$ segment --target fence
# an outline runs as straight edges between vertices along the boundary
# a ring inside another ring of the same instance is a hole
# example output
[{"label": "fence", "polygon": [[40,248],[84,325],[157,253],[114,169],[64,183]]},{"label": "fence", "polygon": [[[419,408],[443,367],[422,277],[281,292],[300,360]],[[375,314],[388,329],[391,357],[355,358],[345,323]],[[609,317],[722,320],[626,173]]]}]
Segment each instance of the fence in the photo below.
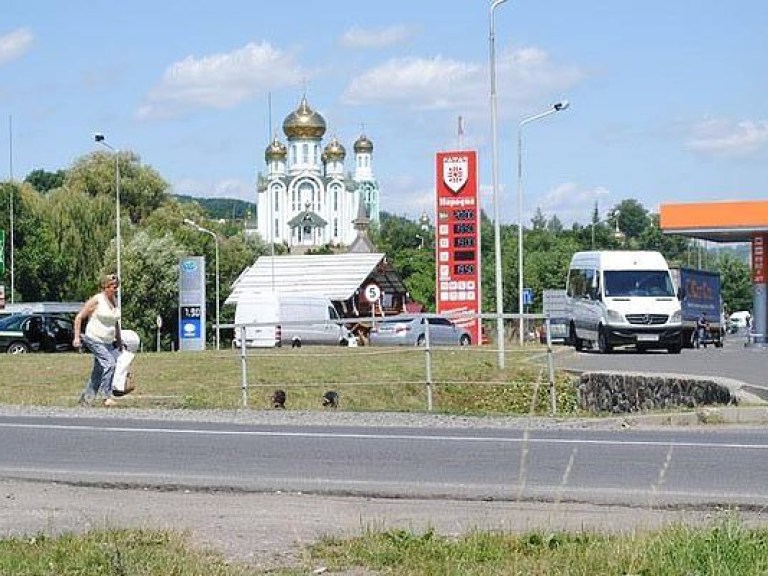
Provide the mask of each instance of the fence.
[{"label": "fence", "polygon": [[[557,400],[552,342],[552,327],[549,317],[542,314],[525,314],[522,316],[526,330],[526,341],[537,340],[546,345],[547,384],[549,393],[550,411],[553,416],[557,413]],[[232,324],[221,325],[221,328],[234,329],[239,342],[241,403],[243,407],[249,407],[249,373],[257,370],[261,349],[248,348],[247,343],[246,328],[276,327],[275,322],[267,323]],[[423,346],[409,348],[407,353],[423,353],[423,369],[420,381],[424,388],[426,410],[430,412],[434,409],[433,395],[435,384],[433,376],[434,356],[438,351],[450,350],[455,354],[459,349],[434,346],[430,337],[430,322],[424,322],[424,331],[425,337]],[[468,314],[461,316],[462,320],[496,321],[498,314]],[[371,317],[353,318],[356,324],[367,324],[373,327],[382,322],[383,317]],[[519,336],[514,330],[510,330],[505,345],[510,351],[519,350],[519,345],[515,348],[514,343],[519,341]],[[367,343],[366,347],[372,351],[387,350],[392,354],[403,354],[405,349],[378,346]],[[446,317],[435,314],[420,314],[416,315],[399,315],[398,320],[417,318]],[[520,314],[503,314],[503,320],[519,325]],[[306,322],[281,322],[280,326],[306,325]],[[487,352],[498,352],[499,348],[493,348],[489,344],[480,347]],[[464,347],[464,354],[476,349],[476,346]],[[335,323],[346,325],[350,323],[350,319],[344,319]]]}]

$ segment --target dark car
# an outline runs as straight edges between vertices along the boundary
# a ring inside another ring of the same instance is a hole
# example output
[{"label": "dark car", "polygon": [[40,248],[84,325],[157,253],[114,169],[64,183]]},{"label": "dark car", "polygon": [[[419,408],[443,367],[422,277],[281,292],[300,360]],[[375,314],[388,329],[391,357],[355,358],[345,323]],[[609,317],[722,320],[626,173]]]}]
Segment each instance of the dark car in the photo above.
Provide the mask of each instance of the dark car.
[{"label": "dark car", "polygon": [[14,314],[0,319],[0,353],[18,354],[41,351],[48,352],[68,351],[73,350],[72,344],[73,336],[73,321],[64,315],[41,313],[33,314]]}]

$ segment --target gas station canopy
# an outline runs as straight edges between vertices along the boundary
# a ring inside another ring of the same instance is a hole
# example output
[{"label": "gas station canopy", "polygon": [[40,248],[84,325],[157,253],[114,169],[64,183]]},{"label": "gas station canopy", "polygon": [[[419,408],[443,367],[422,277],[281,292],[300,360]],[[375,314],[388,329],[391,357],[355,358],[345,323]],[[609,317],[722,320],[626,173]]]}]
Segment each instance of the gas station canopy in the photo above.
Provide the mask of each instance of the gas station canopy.
[{"label": "gas station canopy", "polygon": [[768,234],[768,201],[720,201],[718,202],[690,203],[672,203],[662,204],[660,208],[660,228],[665,233],[703,239],[715,242],[751,242],[755,234]]}]

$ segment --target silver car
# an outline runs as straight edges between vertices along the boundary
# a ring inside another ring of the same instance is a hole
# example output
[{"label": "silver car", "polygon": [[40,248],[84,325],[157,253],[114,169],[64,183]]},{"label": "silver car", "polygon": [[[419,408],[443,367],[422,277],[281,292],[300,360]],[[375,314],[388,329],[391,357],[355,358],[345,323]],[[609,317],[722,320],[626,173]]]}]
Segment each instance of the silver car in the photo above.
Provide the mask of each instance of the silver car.
[{"label": "silver car", "polygon": [[473,343],[469,332],[456,324],[448,318],[436,315],[420,315],[418,316],[389,317],[376,322],[370,332],[370,345],[375,346],[395,345],[412,346],[425,346],[427,339],[427,321],[429,329],[429,345],[438,345],[467,346]]}]

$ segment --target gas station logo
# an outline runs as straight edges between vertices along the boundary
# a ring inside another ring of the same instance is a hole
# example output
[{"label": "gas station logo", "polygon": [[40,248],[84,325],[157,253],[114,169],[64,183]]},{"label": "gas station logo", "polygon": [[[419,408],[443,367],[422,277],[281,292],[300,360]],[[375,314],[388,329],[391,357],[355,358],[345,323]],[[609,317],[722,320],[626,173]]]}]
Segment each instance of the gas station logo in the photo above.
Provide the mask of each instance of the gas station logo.
[{"label": "gas station logo", "polygon": [[460,156],[445,156],[443,159],[443,182],[454,194],[458,194],[468,181],[469,173],[469,163],[466,155]]}]

